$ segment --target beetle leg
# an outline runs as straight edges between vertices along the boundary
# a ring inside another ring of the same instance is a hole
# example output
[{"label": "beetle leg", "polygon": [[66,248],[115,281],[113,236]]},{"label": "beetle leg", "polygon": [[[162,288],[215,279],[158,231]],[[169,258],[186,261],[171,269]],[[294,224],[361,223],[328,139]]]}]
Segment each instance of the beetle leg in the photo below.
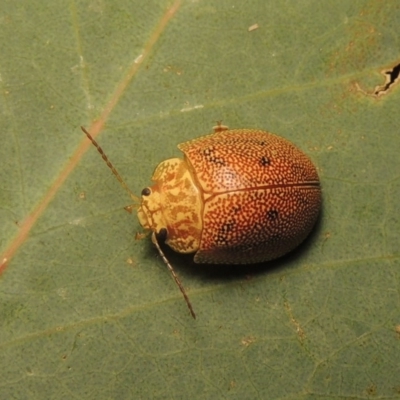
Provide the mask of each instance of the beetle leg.
[{"label": "beetle leg", "polygon": [[217,121],[217,125],[213,127],[214,134],[215,133],[222,132],[227,130],[229,129],[228,126],[223,125],[222,122],[223,121]]}]

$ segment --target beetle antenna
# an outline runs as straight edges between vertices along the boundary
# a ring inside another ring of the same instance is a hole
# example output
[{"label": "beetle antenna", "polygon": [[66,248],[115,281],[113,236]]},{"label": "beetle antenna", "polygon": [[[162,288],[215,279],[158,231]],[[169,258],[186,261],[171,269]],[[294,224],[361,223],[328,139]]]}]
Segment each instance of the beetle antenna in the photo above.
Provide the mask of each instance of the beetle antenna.
[{"label": "beetle antenna", "polygon": [[103,150],[97,142],[86,129],[82,126],[81,127],[82,131],[85,133],[88,138],[96,148],[107,165],[111,170],[114,175],[120,183],[121,185],[126,191],[130,196],[133,201],[139,203],[141,202],[139,198],[133,194],[116,169],[110,161],[106,155]]},{"label": "beetle antenna", "polygon": [[196,315],[194,311],[191,303],[181,283],[172,266],[167,259],[158,242],[156,236],[156,234],[153,230],[152,234],[151,239],[153,243],[156,247],[165,264],[166,264],[173,277],[181,292],[186,302],[190,312],[193,318],[196,319]]}]

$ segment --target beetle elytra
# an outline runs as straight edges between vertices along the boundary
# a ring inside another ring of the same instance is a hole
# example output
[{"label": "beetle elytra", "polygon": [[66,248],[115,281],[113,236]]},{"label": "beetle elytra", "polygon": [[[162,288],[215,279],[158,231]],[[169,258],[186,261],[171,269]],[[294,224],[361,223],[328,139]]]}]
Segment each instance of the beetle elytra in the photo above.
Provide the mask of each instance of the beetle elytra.
[{"label": "beetle elytra", "polygon": [[178,145],[185,157],[168,159],[158,164],[152,177],[153,185],[142,190],[140,198],[133,194],[92,136],[82,127],[83,131],[95,146],[108,166],[135,203],[140,223],[145,230],[152,232],[151,238],[186,300],[191,315],[195,318],[194,310],[182,285],[158,243],[164,242],[179,253],[194,253],[194,262],[199,263],[226,264],[248,264],[272,260],[290,252],[304,240],[316,222],[321,207],[321,192],[318,174],[315,167],[309,158],[290,142],[285,139],[265,131],[253,129],[240,129],[230,130],[219,123],[212,133]]}]

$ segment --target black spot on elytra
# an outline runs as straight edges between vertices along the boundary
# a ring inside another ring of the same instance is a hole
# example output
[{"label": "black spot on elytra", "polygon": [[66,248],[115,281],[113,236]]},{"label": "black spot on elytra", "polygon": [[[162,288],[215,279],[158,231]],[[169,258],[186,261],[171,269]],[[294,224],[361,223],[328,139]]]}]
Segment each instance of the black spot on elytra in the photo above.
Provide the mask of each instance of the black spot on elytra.
[{"label": "black spot on elytra", "polygon": [[211,147],[204,150],[203,151],[203,155],[206,160],[207,161],[211,163],[216,164],[221,166],[225,166],[225,161],[221,158],[216,156],[215,153],[214,149]]},{"label": "black spot on elytra", "polygon": [[268,221],[272,222],[277,220],[279,218],[279,214],[277,210],[273,209],[272,209],[267,212],[267,217]]},{"label": "black spot on elytra", "polygon": [[221,226],[215,239],[217,247],[218,246],[225,246],[229,245],[229,236],[230,232],[232,232],[235,225],[235,223],[233,222],[227,222]]},{"label": "black spot on elytra", "polygon": [[261,156],[260,163],[263,167],[268,166],[272,163],[271,162],[269,158],[265,156],[263,156],[262,158]]},{"label": "black spot on elytra", "polygon": [[225,234],[221,233],[217,233],[219,234],[214,238],[215,242],[215,245],[218,247],[224,246],[228,245],[228,242],[226,237]]},{"label": "black spot on elytra", "polygon": [[220,229],[221,232],[224,233],[228,233],[232,231],[235,224],[233,223],[235,222],[228,222],[224,224],[223,224]]},{"label": "black spot on elytra", "polygon": [[282,235],[278,234],[273,234],[268,237],[268,243],[270,244],[274,244],[282,242]]}]

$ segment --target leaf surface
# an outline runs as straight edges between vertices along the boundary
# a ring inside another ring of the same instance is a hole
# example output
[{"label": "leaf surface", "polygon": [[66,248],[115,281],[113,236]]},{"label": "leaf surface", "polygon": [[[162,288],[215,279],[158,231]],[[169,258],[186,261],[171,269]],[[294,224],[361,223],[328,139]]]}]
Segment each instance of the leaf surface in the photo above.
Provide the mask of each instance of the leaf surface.
[{"label": "leaf surface", "polygon": [[[0,12],[0,83],[1,91],[0,250],[2,257],[0,288],[0,398],[93,399],[169,398],[290,399],[399,398],[400,312],[399,233],[400,223],[399,90],[395,82],[379,97],[373,91],[385,82],[384,72],[398,65],[400,9],[395,1],[357,0],[284,2],[243,1],[83,1],[71,3],[3,0]],[[219,120],[233,128],[261,128],[288,138],[310,155],[318,167],[323,189],[323,211],[312,236],[295,252],[267,265],[242,268],[194,265],[192,258],[165,250],[187,290],[199,318],[192,320],[180,293],[149,239],[135,240],[135,233],[142,231],[135,215],[128,215],[122,208],[132,202],[80,131],[80,124],[90,129],[135,194],[148,185],[155,166],[164,159],[181,155],[176,145],[204,134]]]}]

